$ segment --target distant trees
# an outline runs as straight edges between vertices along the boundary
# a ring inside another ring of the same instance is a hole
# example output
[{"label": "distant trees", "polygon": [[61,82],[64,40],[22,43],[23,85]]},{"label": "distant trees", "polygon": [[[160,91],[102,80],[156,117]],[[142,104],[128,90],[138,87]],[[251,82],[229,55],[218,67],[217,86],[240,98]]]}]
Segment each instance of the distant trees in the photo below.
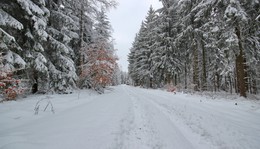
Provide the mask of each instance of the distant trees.
[{"label": "distant trees", "polygon": [[[151,87],[143,77],[149,72],[153,84],[160,84],[162,85],[172,83],[186,89],[193,85],[195,90],[202,91],[219,91],[221,90],[238,93],[242,96],[247,97],[246,92],[254,93],[258,93],[259,87],[259,69],[260,45],[259,26],[260,22],[259,18],[260,3],[256,1],[250,1],[228,0],[224,1],[218,0],[213,0],[209,1],[199,0],[192,1],[188,0],[162,0],[163,8],[155,11],[158,16],[152,23],[147,22],[146,26],[155,22],[158,26],[153,29],[143,33],[143,24],[138,34],[142,34],[143,43],[137,42],[142,39],[138,35],[133,43],[133,47],[129,56],[129,69],[130,75],[136,85]],[[144,61],[144,56],[151,55],[152,64],[150,68],[145,70],[146,73],[142,72],[137,75],[132,72],[139,72],[137,61],[142,61],[146,63],[142,66],[151,65]],[[152,46],[148,43],[153,39]],[[136,50],[143,54],[137,55]],[[150,15],[150,9],[149,11],[146,20]],[[150,48],[138,48],[141,46]],[[150,52],[145,52],[147,50]]]},{"label": "distant trees", "polygon": [[137,85],[144,85],[152,87],[154,85],[152,80],[157,78],[155,76],[153,79],[153,75],[150,70],[156,68],[152,68],[153,64],[157,60],[156,57],[159,56],[160,58],[160,55],[152,55],[153,51],[152,47],[157,45],[153,42],[156,42],[157,34],[154,33],[158,30],[156,22],[156,17],[158,17],[153,8],[151,7],[149,10],[147,18],[142,22],[140,30],[136,37],[132,48],[131,47],[131,52],[129,55],[129,63],[130,61],[129,68],[129,75],[135,80],[134,84]]},{"label": "distant trees", "polygon": [[[59,0],[38,0],[13,0],[7,1],[0,1],[0,51],[4,53],[3,61],[1,70],[19,70],[13,76],[28,80],[25,85],[34,93],[36,92],[41,93],[51,92],[66,93],[77,87],[77,83],[81,74],[83,62],[87,62],[88,58],[82,49],[89,49],[93,47],[93,43],[99,42],[96,23],[100,13],[104,15],[108,9],[115,6],[116,2],[113,0],[87,0],[81,1]],[[105,48],[104,49],[111,52],[107,56],[115,57],[114,50]],[[111,32],[107,32],[107,36],[111,37]],[[110,46],[112,47],[113,43],[109,41],[106,42],[110,42]]]}]

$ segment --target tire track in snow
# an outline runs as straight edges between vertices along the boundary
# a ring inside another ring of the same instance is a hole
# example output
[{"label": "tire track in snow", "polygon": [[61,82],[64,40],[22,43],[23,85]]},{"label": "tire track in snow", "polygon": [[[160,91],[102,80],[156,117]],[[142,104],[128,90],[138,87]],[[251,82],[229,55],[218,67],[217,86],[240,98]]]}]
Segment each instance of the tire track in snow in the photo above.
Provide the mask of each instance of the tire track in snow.
[{"label": "tire track in snow", "polygon": [[[169,96],[158,95],[158,94],[149,91],[149,93],[145,92],[145,89],[140,92],[144,95],[151,100],[147,101],[151,103],[166,115],[178,126],[185,126],[186,128],[181,130],[185,133],[191,134],[187,132],[187,128],[193,132],[193,138],[197,138],[197,144],[194,145],[198,148],[208,148],[209,146],[212,148],[233,148],[239,149],[248,148],[256,148],[252,146],[245,146],[244,141],[246,141],[247,135],[243,133],[240,129],[235,129],[232,127],[242,127],[237,125],[238,122],[234,121],[233,123],[228,123],[224,121],[218,121],[221,119],[225,118],[229,119],[229,117],[223,117],[222,111],[215,111],[211,109],[210,105],[205,105],[199,102],[197,103],[193,101],[188,101],[179,97],[175,95],[172,96],[178,100],[185,100],[187,101],[177,102],[174,100],[169,101]],[[226,141],[231,139],[229,138],[241,138],[238,140],[234,139],[232,143]],[[167,99],[167,102],[162,102]],[[213,129],[209,129],[210,126]],[[232,144],[232,147],[229,145]]]},{"label": "tire track in snow", "polygon": [[[202,117],[198,117],[194,114],[193,113],[189,114],[187,114],[187,108],[185,104],[183,107],[181,107],[173,106],[165,104],[160,103],[155,100],[155,96],[151,97],[151,96],[146,95],[147,97],[145,98],[150,99],[146,101],[150,103],[157,109],[161,112],[167,117],[169,118],[173,125],[176,125],[183,134],[185,136],[189,139],[193,140],[193,144],[195,148],[204,149],[202,148],[208,149],[209,146],[211,146],[211,148],[216,148],[216,146],[212,145],[210,142],[209,138],[213,137],[201,127],[200,119],[202,119]],[[185,129],[188,128],[193,132],[196,134],[194,136],[190,136],[191,133],[188,131],[187,133],[187,129]],[[197,143],[194,143],[194,140],[196,140]],[[204,137],[204,139],[200,138],[203,137]],[[223,142],[218,142],[221,143]],[[185,127],[186,124],[186,128]],[[205,144],[205,148],[204,146]]]},{"label": "tire track in snow", "polygon": [[147,113],[146,113],[144,105],[141,104],[139,96],[134,93],[131,91],[124,88],[125,90],[124,91],[127,96],[126,97],[130,100],[131,100],[132,105],[131,106],[128,110],[128,114],[125,118],[121,120],[120,130],[118,134],[117,133],[118,136],[116,140],[116,144],[114,148],[119,149],[162,149],[163,147],[159,137],[157,136],[156,131],[150,124],[149,118]]},{"label": "tire track in snow", "polygon": [[180,131],[174,124],[167,115],[166,115],[155,106],[148,101],[151,100],[144,95],[148,93],[140,93],[140,89],[138,89],[130,87],[126,87],[128,92],[130,92],[133,100],[137,104],[133,104],[140,107],[140,109],[135,111],[143,111],[140,113],[145,113],[145,118],[143,118],[147,120],[148,128],[147,126],[148,129],[154,137],[152,137],[151,141],[147,141],[150,142],[155,142],[152,140],[158,140],[158,142],[157,143],[153,143],[154,148],[171,149],[175,148],[182,149],[191,149],[195,147],[191,144],[191,143]]}]

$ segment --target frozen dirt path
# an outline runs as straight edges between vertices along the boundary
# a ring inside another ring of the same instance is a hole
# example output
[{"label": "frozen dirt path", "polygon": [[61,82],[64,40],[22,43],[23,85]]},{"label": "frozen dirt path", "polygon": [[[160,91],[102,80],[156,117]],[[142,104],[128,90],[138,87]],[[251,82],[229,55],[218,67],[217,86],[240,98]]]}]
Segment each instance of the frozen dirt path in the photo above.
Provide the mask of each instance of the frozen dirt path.
[{"label": "frozen dirt path", "polygon": [[73,149],[71,148],[80,149],[225,149],[229,148],[240,149],[257,149],[260,144],[260,116],[259,102],[255,104],[240,102],[237,107],[232,102],[224,100],[207,100],[200,97],[184,95],[180,93],[176,95],[164,91],[144,89],[123,85],[122,86],[114,87],[102,95],[91,96],[87,93],[74,94],[70,95],[52,95],[52,100],[56,113],[54,114],[41,112],[36,116],[27,109],[32,109],[37,100],[33,99],[26,100],[19,102],[11,102],[0,105],[0,145],[0,149]]}]

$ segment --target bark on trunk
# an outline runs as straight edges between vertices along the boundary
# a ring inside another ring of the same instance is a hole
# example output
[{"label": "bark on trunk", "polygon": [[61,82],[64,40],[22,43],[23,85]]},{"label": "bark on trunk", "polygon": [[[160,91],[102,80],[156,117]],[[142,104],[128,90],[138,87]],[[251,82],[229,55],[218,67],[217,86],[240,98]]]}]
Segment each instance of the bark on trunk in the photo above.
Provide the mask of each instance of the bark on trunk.
[{"label": "bark on trunk", "polygon": [[205,90],[203,91],[207,90],[207,77],[206,62],[206,53],[203,41],[203,38],[201,41],[202,55],[202,67],[203,65],[202,69],[203,68],[202,72],[203,70],[202,74],[203,72],[202,77],[202,90]]},{"label": "bark on trunk", "polygon": [[198,66],[198,50],[196,46],[195,48],[195,41],[193,41],[193,46],[192,44],[193,48],[193,84],[197,85],[196,86],[195,90],[199,90],[199,80],[198,71],[199,73]]},{"label": "bark on trunk", "polygon": [[239,50],[239,54],[236,58],[237,76],[238,85],[240,96],[247,97],[246,94],[246,87],[245,78],[244,61],[244,57],[242,43],[241,39],[241,35],[239,27],[236,27],[236,34],[238,38]]},{"label": "bark on trunk", "polygon": [[80,21],[79,19],[80,27],[80,50],[79,52],[80,56],[79,60],[80,70],[79,69],[80,76],[83,76],[83,40],[84,42],[83,37],[83,25],[84,27],[83,22],[84,24],[83,17],[83,13],[84,7],[82,4],[80,14]]},{"label": "bark on trunk", "polygon": [[185,83],[184,81],[185,85],[185,89],[187,89],[187,63],[185,61],[185,75],[184,73],[185,77],[184,75],[185,79]]}]

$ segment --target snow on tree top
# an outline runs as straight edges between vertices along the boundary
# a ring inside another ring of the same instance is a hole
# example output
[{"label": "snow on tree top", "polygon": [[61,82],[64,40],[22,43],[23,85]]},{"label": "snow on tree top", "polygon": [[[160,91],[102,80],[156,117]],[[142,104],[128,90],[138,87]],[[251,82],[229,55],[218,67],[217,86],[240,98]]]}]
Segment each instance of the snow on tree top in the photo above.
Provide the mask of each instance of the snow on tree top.
[{"label": "snow on tree top", "polygon": [[17,1],[22,7],[29,15],[33,15],[33,13],[35,13],[39,15],[44,15],[44,11],[38,6],[30,0],[17,0]]},{"label": "snow on tree top", "polygon": [[10,15],[4,11],[5,10],[0,9],[0,25],[3,26],[8,26],[12,27],[16,29],[19,29],[20,30],[24,28],[22,24]]}]

